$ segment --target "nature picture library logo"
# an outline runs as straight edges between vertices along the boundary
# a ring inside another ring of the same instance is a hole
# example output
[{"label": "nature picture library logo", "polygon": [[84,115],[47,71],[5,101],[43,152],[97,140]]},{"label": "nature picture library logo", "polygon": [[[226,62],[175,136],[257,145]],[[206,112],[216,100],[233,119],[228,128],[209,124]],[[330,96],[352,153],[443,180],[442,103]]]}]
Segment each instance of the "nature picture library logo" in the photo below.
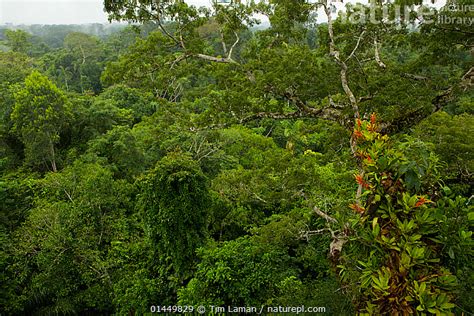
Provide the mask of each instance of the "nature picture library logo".
[{"label": "nature picture library logo", "polygon": [[474,24],[474,4],[456,4],[452,3],[452,4],[447,5],[440,15],[438,17],[438,24],[461,24],[471,26]]},{"label": "nature picture library logo", "polygon": [[341,3],[341,0],[332,0],[330,5],[332,13],[339,11],[339,14],[344,21],[353,24],[412,24],[416,25],[425,24],[453,24],[471,26],[474,24],[474,4],[457,4],[453,3],[444,5],[435,0],[430,2],[431,5],[400,5],[389,1],[381,5],[377,2],[371,1],[367,4],[355,3],[342,10],[336,10],[335,3]]}]

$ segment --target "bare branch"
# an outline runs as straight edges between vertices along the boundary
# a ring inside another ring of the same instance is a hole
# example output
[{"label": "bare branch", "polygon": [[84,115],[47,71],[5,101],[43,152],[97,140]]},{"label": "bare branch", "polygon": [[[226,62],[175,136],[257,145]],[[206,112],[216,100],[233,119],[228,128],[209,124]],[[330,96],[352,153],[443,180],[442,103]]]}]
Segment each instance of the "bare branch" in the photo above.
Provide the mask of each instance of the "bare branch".
[{"label": "bare branch", "polygon": [[220,33],[221,37],[221,41],[223,49],[224,55],[227,55],[228,54],[227,47],[225,42],[224,35],[221,29]]},{"label": "bare branch", "polygon": [[180,43],[181,47],[185,50],[186,50],[186,47],[184,42],[184,38],[183,38],[181,30],[180,31],[180,36],[179,34]]},{"label": "bare branch", "polygon": [[224,63],[239,64],[239,63],[232,59],[230,59],[226,57],[218,57],[197,53],[199,54],[185,53],[184,53],[171,62],[166,63],[171,64],[170,69],[174,68],[177,64],[186,59],[190,57],[194,57],[208,61],[213,62]]},{"label": "bare branch", "polygon": [[340,77],[341,75],[341,82],[344,90],[349,99],[353,109],[355,118],[359,118],[360,117],[358,104],[356,99],[349,85],[347,75],[347,70],[348,70],[347,66],[344,62],[341,66]]},{"label": "bare branch", "polygon": [[358,101],[360,103],[362,103],[368,101],[373,100],[374,96],[370,95],[368,96],[360,97]]},{"label": "bare branch", "polygon": [[161,31],[168,37],[174,41],[177,45],[182,46],[180,42],[170,33],[166,30],[166,29],[162,24],[160,20],[157,20],[157,23]]},{"label": "bare branch", "polygon": [[236,39],[234,43],[230,49],[228,55],[228,57],[226,57],[230,60],[234,60],[232,58],[232,54],[234,49],[239,42],[240,41],[240,37],[239,37],[237,32],[235,31],[233,32],[236,38]]},{"label": "bare branch", "polygon": [[257,199],[258,200],[266,204],[270,203],[269,202],[262,198],[254,192],[254,195]]},{"label": "bare branch", "polygon": [[304,239],[308,241],[309,241],[310,237],[315,236],[313,235],[318,235],[322,234],[326,232],[330,232],[330,229],[328,228],[324,228],[322,229],[310,231],[300,231],[300,234],[299,239]]},{"label": "bare branch", "polygon": [[149,11],[147,11],[150,16],[154,18],[156,23],[160,29],[166,36],[172,40],[178,45],[182,47],[180,41],[167,30],[164,26],[161,20],[161,17],[157,14],[155,14]]},{"label": "bare branch", "polygon": [[347,234],[343,231],[333,230],[330,225],[330,223],[338,223],[338,221],[332,217],[331,217],[324,212],[322,212],[316,205],[313,209],[316,214],[323,218],[327,221],[326,228],[314,231],[310,231],[306,232],[303,236],[308,238],[312,235],[318,234],[326,231],[330,232],[332,237],[332,241],[330,245],[330,249],[329,254],[331,258],[335,261],[337,261],[339,255],[344,245],[347,241]]},{"label": "bare branch", "polygon": [[345,62],[346,62],[352,58],[357,50],[359,46],[364,34],[365,34],[366,31],[364,29],[360,35],[359,35],[356,45],[349,56],[349,57],[346,58]]},{"label": "bare branch", "polygon": [[333,223],[337,223],[338,221],[332,217],[328,215],[324,212],[320,210],[317,206],[314,206],[313,209],[314,212],[319,216],[323,218],[329,223],[329,222]]},{"label": "bare branch", "polygon": [[345,108],[345,107],[334,103],[330,95],[329,98],[329,106],[321,108],[314,108],[309,106],[302,100],[298,97],[293,89],[288,89],[282,96],[298,108],[298,111],[303,113],[301,117],[314,117],[326,119],[339,122],[343,125],[342,115],[339,109]]},{"label": "bare branch", "polygon": [[238,64],[235,60],[225,57],[216,57],[203,54],[190,54],[190,56],[194,56],[201,59],[213,62],[224,63],[229,63]]},{"label": "bare branch", "polygon": [[430,79],[428,77],[417,75],[412,74],[408,73],[402,73],[401,76],[407,78],[412,79],[418,81],[429,81]]},{"label": "bare branch", "polygon": [[330,50],[330,54],[340,66],[341,68],[340,74],[341,82],[344,91],[346,95],[349,98],[354,114],[355,119],[360,117],[358,105],[357,101],[348,83],[347,74],[348,68],[346,63],[340,59],[340,53],[337,49],[335,42],[335,40],[331,12],[327,4],[328,3],[321,3],[327,16],[328,20],[328,32],[330,41],[329,46]]},{"label": "bare branch", "polygon": [[[179,46],[185,51],[183,55],[177,58],[172,64],[173,69],[174,65],[180,62],[188,57],[193,56],[205,60],[213,62],[224,63],[230,63],[239,64],[231,58],[233,48],[237,45],[240,40],[237,33],[235,33],[237,39],[232,47],[228,53],[228,57],[221,58],[198,53],[199,54],[190,53],[192,52],[187,52],[185,41],[182,34],[182,29],[184,26],[180,28],[177,32],[179,35],[179,39],[168,31],[163,25],[159,16],[150,12],[148,12],[156,21],[160,29],[164,34],[175,42]],[[222,42],[224,51],[226,54],[227,49],[222,35],[221,33],[222,38]]]},{"label": "bare branch", "polygon": [[333,100],[331,95],[328,96],[329,105],[330,107],[337,108],[341,108],[341,109],[345,108],[345,105],[337,104]]},{"label": "bare branch", "polygon": [[[173,61],[171,63],[170,69],[173,69],[176,65],[177,64],[186,59],[188,56],[187,54],[183,54],[179,56]],[[170,64],[170,62],[166,63],[169,64]]]},{"label": "bare branch", "polygon": [[460,85],[466,89],[472,87],[474,78],[474,67],[471,67],[462,77]]},{"label": "bare branch", "polygon": [[384,64],[380,57],[380,55],[378,45],[377,39],[375,36],[374,40],[375,58],[376,61],[380,68],[385,69],[386,69],[387,66]]},{"label": "bare branch", "polygon": [[65,193],[68,199],[73,203],[74,203],[74,199],[73,201],[72,197],[68,191],[67,191],[64,187],[63,190]]},{"label": "bare branch", "polygon": [[346,236],[343,234],[334,237],[330,245],[330,255],[333,260],[337,261],[337,259],[342,250],[343,247],[348,240],[347,241],[347,236]]}]

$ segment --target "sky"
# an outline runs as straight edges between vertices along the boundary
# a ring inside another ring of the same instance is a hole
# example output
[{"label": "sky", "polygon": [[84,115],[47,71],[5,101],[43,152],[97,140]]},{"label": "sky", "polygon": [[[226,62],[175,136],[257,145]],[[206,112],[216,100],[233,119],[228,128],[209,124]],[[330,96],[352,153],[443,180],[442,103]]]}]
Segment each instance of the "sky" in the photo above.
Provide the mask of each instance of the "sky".
[{"label": "sky", "polygon": [[[103,10],[103,0],[0,0],[0,26],[9,23],[18,25],[19,24],[76,24],[99,23],[108,23],[107,16]],[[192,4],[197,6],[210,5],[211,0],[186,0],[187,4]],[[347,2],[356,2],[367,3],[369,0],[349,0],[337,4],[338,9],[342,8]],[[446,0],[437,0],[437,7]]]},{"label": "sky", "polygon": [[[8,23],[17,24],[75,24],[98,23],[108,23],[107,16],[103,11],[103,0],[0,0],[0,25]],[[209,4],[211,0],[188,0],[187,3],[200,6]]]}]

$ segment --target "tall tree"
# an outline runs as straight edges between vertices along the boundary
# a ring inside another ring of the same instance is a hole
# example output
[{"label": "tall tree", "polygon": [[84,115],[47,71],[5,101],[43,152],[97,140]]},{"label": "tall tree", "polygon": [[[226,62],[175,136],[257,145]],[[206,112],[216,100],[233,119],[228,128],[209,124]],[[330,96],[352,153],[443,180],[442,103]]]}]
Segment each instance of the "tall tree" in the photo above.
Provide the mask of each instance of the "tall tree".
[{"label": "tall tree", "polygon": [[48,78],[36,71],[26,78],[24,87],[15,93],[15,105],[11,117],[13,124],[13,129],[19,136],[25,147],[25,158],[28,163],[35,165],[46,164],[50,167],[53,172],[57,171],[57,159],[56,146],[60,140],[60,132],[66,126],[71,115],[67,100],[63,92],[56,87]]},{"label": "tall tree", "polygon": [[103,49],[102,44],[98,38],[87,34],[76,32],[71,32],[65,37],[64,42],[65,51],[60,51],[52,56],[57,55],[57,59],[52,61],[61,69],[61,73],[66,79],[68,71],[72,76],[70,84],[72,90],[79,92],[92,91],[96,93],[100,92],[101,88],[100,79],[100,74],[102,71]]},{"label": "tall tree", "polygon": [[12,51],[26,54],[31,45],[30,39],[32,35],[22,30],[6,30],[5,35],[7,39],[7,44],[11,49]]},{"label": "tall tree", "polygon": [[142,208],[144,213],[145,227],[148,237],[156,252],[155,260],[165,267],[171,263],[171,268],[177,275],[179,281],[189,278],[189,274],[195,263],[196,255],[195,250],[205,243],[207,235],[207,212],[209,205],[209,198],[207,190],[208,185],[205,177],[196,162],[186,155],[180,154],[171,154],[160,161],[152,172],[142,181]]},{"label": "tall tree", "polygon": [[32,70],[32,60],[23,54],[11,52],[0,53],[0,145],[0,159],[2,167],[7,167],[16,164],[19,160],[17,156],[21,156],[21,145],[19,141],[10,131],[12,124],[10,118],[15,102],[13,94],[13,91],[16,84],[23,82]]}]

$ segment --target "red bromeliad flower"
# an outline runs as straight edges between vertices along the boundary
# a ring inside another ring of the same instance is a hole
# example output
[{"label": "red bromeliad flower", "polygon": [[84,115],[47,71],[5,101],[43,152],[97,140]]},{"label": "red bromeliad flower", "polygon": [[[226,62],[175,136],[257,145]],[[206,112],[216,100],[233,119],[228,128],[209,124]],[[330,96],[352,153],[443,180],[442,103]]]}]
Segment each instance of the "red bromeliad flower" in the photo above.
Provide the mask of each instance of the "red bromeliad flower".
[{"label": "red bromeliad flower", "polygon": [[362,124],[362,121],[358,118],[357,117],[356,122],[357,126],[360,128]]},{"label": "red bromeliad flower", "polygon": [[362,175],[357,174],[355,175],[354,175],[356,182],[360,185],[361,185],[365,182]]},{"label": "red bromeliad flower", "polygon": [[423,197],[420,197],[418,201],[416,203],[414,207],[416,208],[421,206],[427,203],[430,203],[433,202],[429,200],[422,196]]},{"label": "red bromeliad flower", "polygon": [[371,124],[375,125],[376,121],[376,114],[375,112],[371,114],[370,119]]},{"label": "red bromeliad flower", "polygon": [[371,132],[376,132],[377,130],[377,126],[373,123],[369,123],[367,127],[367,130]]},{"label": "red bromeliad flower", "polygon": [[355,179],[358,184],[362,186],[366,189],[369,189],[370,187],[370,186],[364,179],[362,175],[357,174],[353,176],[355,177]]},{"label": "red bromeliad flower", "polygon": [[372,158],[371,157],[366,151],[362,150],[357,150],[355,154],[356,157],[362,159],[366,159],[370,162],[372,162]]},{"label": "red bromeliad flower", "polygon": [[353,134],[356,140],[357,139],[364,138],[364,137],[360,130],[355,130]]},{"label": "red bromeliad flower", "polygon": [[350,204],[349,207],[356,212],[360,214],[363,214],[365,212],[365,208],[364,208],[358,204],[356,203],[354,204]]}]

